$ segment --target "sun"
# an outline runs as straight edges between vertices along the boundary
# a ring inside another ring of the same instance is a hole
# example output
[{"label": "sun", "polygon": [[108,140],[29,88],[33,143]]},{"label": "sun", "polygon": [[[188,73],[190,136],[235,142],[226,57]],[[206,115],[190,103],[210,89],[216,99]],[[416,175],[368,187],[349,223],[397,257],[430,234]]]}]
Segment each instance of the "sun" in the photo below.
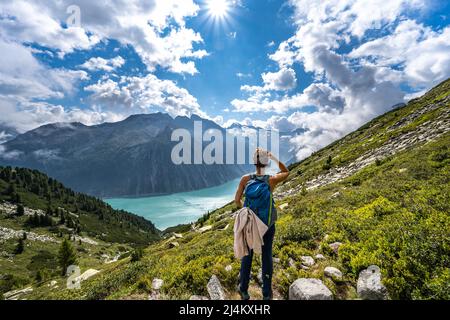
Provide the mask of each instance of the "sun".
[{"label": "sun", "polygon": [[214,19],[225,19],[228,14],[230,9],[230,5],[229,0],[207,0],[207,6],[208,14]]},{"label": "sun", "polygon": [[232,29],[237,23],[236,19],[239,15],[238,7],[240,6],[240,0],[198,0],[201,1],[201,8],[202,12],[200,20],[202,25],[207,26],[210,30],[214,30],[215,33],[219,31],[228,31]]}]

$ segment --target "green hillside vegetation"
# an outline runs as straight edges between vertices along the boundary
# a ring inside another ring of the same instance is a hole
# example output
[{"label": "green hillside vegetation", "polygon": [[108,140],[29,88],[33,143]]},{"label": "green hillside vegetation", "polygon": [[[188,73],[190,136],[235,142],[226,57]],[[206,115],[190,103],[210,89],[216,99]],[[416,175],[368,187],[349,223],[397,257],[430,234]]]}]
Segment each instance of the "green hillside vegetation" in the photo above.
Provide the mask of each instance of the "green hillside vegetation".
[{"label": "green hillside vegetation", "polygon": [[[54,280],[60,282],[59,286],[65,286],[65,280],[61,278],[61,266],[58,260],[58,252],[64,239],[70,239],[77,257],[77,263],[83,271],[90,268],[102,269],[107,257],[125,257],[137,246],[145,246],[160,238],[160,231],[156,229],[152,223],[139,216],[123,211],[115,210],[99,199],[74,192],[55,180],[35,170],[20,168],[0,167],[0,204],[4,201],[17,207],[15,212],[5,212],[0,206],[0,226],[12,230],[23,230],[25,235],[21,239],[11,238],[1,240],[0,261],[0,294],[15,289],[31,285],[39,286],[46,281]],[[55,240],[53,241],[38,241],[27,239],[26,234],[29,232]],[[31,209],[40,210],[31,215],[24,212]],[[92,239],[92,243],[79,240],[81,238]]]},{"label": "green hillside vegetation", "polygon": [[[26,238],[27,236],[20,239],[12,239],[2,240],[1,244],[0,267],[0,295],[11,290],[18,289],[30,286],[36,287],[39,291],[49,292],[55,289],[48,286],[50,281],[56,281],[59,288],[65,287],[65,283],[66,279],[61,277],[61,264],[58,258],[58,254],[61,249],[61,243],[66,239],[70,239],[71,247],[73,247],[77,263],[83,273],[86,269],[94,268],[100,270],[110,265],[105,263],[106,260],[112,260],[115,256],[119,260],[127,257],[133,249],[129,244],[108,243],[100,240],[96,240],[96,244],[87,243],[74,239],[70,234],[62,235],[63,234],[55,235],[47,228],[41,227],[31,229],[31,232],[44,236],[50,237],[56,241],[37,241]],[[18,221],[0,213],[0,227],[9,228],[15,230],[20,230],[22,224]],[[17,252],[17,246],[20,241],[23,242],[23,252]]]},{"label": "green hillside vegetation", "polygon": [[[139,216],[120,210],[116,210],[101,200],[84,194],[75,192],[65,187],[57,181],[37,171],[23,168],[0,167],[0,201],[4,200],[34,209],[40,209],[45,212],[45,216],[39,217],[22,217],[24,226],[35,227],[41,226],[52,227],[50,231],[61,232],[67,232],[85,235],[109,242],[137,244],[147,244],[159,238],[159,232],[151,222]],[[57,227],[62,225],[70,229],[69,231]]]},{"label": "green hillside vegetation", "polygon": [[[450,155],[449,110],[450,81],[447,80],[425,95],[370,122],[361,128],[290,167],[291,175],[276,194],[279,217],[274,244],[274,256],[280,260],[275,264],[273,284],[276,298],[287,298],[289,287],[296,279],[304,277],[321,279],[334,295],[335,299],[357,299],[356,282],[360,271],[375,263],[381,268],[383,284],[387,287],[391,299],[450,299],[450,192],[449,173]],[[105,266],[97,276],[83,282],[80,290],[48,290],[44,285],[27,295],[27,299],[147,299],[152,292],[152,279],[157,278],[163,279],[164,283],[160,291],[161,299],[186,299],[193,295],[207,295],[206,284],[213,274],[217,275],[229,298],[237,298],[236,289],[240,263],[233,255],[233,205],[229,204],[204,216],[196,225],[211,226],[210,230],[202,232],[183,226],[173,227],[165,235],[165,239],[153,243],[133,259],[125,258]],[[408,146],[386,154],[374,153],[376,160],[354,172],[350,170],[360,157],[390,143],[394,143],[403,137],[408,137]],[[313,257],[320,252],[324,257],[307,270],[301,267],[301,256],[308,255]],[[336,267],[343,272],[343,280],[333,280],[325,276],[323,271],[326,266]],[[341,173],[343,178],[312,188],[310,182],[320,176],[319,183],[336,173]],[[252,280],[250,292],[253,298],[260,298],[260,291],[256,281]],[[254,259],[251,276],[255,279],[260,267],[260,259]],[[328,246],[335,242],[342,243],[337,253]],[[183,233],[181,238],[169,238],[171,232]]]}]

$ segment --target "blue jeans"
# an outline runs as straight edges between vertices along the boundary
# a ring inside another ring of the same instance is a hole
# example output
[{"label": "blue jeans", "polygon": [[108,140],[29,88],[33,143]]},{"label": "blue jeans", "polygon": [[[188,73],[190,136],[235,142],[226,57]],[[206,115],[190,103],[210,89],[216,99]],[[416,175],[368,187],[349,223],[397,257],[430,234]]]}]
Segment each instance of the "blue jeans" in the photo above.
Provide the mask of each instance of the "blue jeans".
[{"label": "blue jeans", "polygon": [[[275,231],[275,225],[272,225],[263,236],[264,245],[262,247],[262,275],[263,281],[262,292],[264,297],[272,297],[272,290],[271,285],[272,283],[273,265],[272,248]],[[241,259],[240,278],[240,290],[244,292],[248,291],[249,282],[250,280],[251,269],[253,254],[253,250],[250,251],[249,255],[245,256]]]}]

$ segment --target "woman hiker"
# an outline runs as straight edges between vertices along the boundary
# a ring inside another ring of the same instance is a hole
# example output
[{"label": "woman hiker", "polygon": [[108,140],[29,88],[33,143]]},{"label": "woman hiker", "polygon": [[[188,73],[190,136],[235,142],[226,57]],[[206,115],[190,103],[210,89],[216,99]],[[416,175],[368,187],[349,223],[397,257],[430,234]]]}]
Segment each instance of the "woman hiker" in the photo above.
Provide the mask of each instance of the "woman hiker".
[{"label": "woman hiker", "polygon": [[[245,195],[244,208],[240,210],[236,218],[235,227],[235,252],[237,257],[241,258],[240,281],[238,290],[243,300],[251,299],[248,292],[253,254],[254,250],[262,253],[262,276],[263,280],[262,291],[264,300],[270,300],[272,297],[272,280],[273,266],[272,247],[275,231],[275,223],[277,215],[272,193],[277,185],[288,178],[289,171],[285,165],[281,162],[271,153],[261,148],[257,148],[253,156],[253,161],[256,168],[256,173],[243,176],[240,181],[238,188],[235,195],[235,203],[240,209],[242,206],[241,195]],[[277,163],[280,170],[276,175],[266,175],[265,170],[271,160]]]}]

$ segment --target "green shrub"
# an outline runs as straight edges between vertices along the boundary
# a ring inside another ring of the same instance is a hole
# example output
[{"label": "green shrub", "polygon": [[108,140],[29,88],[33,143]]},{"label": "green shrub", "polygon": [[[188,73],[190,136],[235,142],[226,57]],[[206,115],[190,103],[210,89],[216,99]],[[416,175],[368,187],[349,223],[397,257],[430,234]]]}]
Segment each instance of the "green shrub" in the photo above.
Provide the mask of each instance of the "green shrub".
[{"label": "green shrub", "polygon": [[135,284],[138,278],[148,270],[149,266],[145,265],[140,262],[136,262],[129,265],[122,269],[114,270],[108,273],[104,273],[99,277],[90,283],[83,282],[83,292],[85,292],[85,299],[90,300],[98,300],[103,299],[121,288],[125,286],[130,286]]},{"label": "green shrub", "polygon": [[137,248],[133,250],[131,254],[131,262],[135,262],[140,261],[143,256],[143,249],[141,248]]}]

